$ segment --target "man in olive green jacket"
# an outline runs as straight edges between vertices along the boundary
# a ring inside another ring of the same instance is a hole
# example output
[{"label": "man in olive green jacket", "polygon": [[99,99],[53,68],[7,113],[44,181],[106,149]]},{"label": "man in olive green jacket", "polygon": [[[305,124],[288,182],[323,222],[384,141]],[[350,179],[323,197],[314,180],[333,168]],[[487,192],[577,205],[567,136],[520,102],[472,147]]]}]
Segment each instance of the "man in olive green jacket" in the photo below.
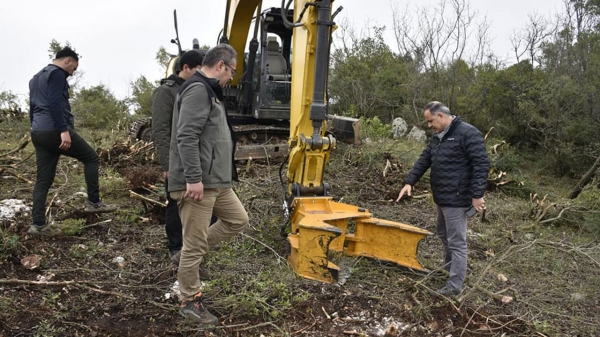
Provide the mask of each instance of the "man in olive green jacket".
[{"label": "man in olive green jacket", "polygon": [[177,92],[183,82],[195,73],[196,69],[200,69],[203,59],[203,54],[196,50],[190,50],[185,53],[179,58],[178,63],[181,70],[177,74],[173,74],[166,79],[163,79],[160,86],[153,92],[152,101],[152,137],[163,173],[165,182],[166,196],[168,201],[165,214],[165,227],[168,243],[169,254],[174,264],[178,264],[182,245],[182,227],[179,215],[176,201],[171,198],[168,189],[169,153],[171,138],[172,121],[174,104]]},{"label": "man in olive green jacket", "polygon": [[[179,286],[183,299],[179,313],[183,316],[191,318],[203,324],[218,324],[218,319],[204,308],[201,283],[199,278],[198,267],[209,248],[241,232],[247,225],[249,221],[247,213],[232,188],[232,182],[237,179],[233,157],[235,147],[232,130],[228,124],[222,87],[226,85],[236,74],[236,52],[228,44],[221,44],[208,51],[204,58],[203,66],[182,85],[177,96],[173,113],[173,125],[170,151],[169,174],[169,191],[173,199],[177,200],[183,228],[183,245],[178,272]],[[217,222],[209,227],[212,214],[218,218]]]}]

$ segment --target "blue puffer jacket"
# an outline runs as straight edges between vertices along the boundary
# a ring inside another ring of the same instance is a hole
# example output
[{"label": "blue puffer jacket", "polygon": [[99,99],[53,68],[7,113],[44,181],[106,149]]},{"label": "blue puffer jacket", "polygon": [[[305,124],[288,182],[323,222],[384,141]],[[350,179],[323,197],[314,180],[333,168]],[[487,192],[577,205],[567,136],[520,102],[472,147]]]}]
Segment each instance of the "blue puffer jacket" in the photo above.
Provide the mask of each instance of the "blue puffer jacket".
[{"label": "blue puffer jacket", "polygon": [[32,130],[57,130],[61,132],[67,131],[69,128],[74,129],[74,118],[72,114],[69,99],[69,86],[67,82],[68,73],[61,68],[52,63],[44,68],[31,79],[29,84],[30,90],[30,120],[32,124]]},{"label": "blue puffer jacket", "polygon": [[442,207],[469,207],[472,203],[472,198],[482,198],[486,188],[488,174],[490,166],[482,135],[475,127],[462,121],[457,115],[453,120],[448,131],[441,140],[434,133],[429,143],[414,166],[405,179],[405,183],[414,186],[427,170],[431,167],[430,181],[435,203]]}]

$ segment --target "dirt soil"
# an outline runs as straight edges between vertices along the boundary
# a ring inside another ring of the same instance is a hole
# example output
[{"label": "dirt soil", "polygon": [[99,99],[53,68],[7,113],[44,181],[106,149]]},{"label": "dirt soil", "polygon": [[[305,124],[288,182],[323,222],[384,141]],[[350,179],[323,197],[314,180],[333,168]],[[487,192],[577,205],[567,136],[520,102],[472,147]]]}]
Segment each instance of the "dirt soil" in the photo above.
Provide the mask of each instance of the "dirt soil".
[{"label": "dirt soil", "polygon": [[[280,229],[285,226],[280,204],[279,161],[256,161],[239,163],[240,183],[235,187],[250,216],[251,223],[244,233],[209,254],[204,264],[212,276],[204,281],[208,309],[219,318],[220,326],[216,328],[201,327],[180,317],[177,313],[179,302],[173,288],[177,271],[168,258],[163,223],[163,209],[154,203],[130,197],[130,189],[151,200],[164,201],[160,173],[149,152],[140,151],[137,158],[119,147],[114,154],[104,153],[101,186],[105,200],[119,204],[119,211],[113,214],[87,215],[81,212],[85,199],[82,195],[82,168],[73,160],[62,158],[55,182],[49,194],[48,213],[57,231],[49,235],[35,237],[27,234],[31,218],[25,213],[2,221],[0,261],[0,336],[401,336],[510,336],[593,335],[598,332],[598,296],[579,286],[581,299],[569,295],[541,298],[532,283],[516,281],[520,276],[514,271],[506,284],[499,284],[495,275],[503,270],[500,262],[492,264],[501,247],[515,246],[513,257],[524,254],[540,245],[522,240],[513,225],[508,224],[494,237],[483,238],[488,226],[476,218],[471,220],[469,277],[461,298],[444,298],[431,293],[445,283],[446,275],[437,269],[442,259],[440,242],[433,236],[424,239],[419,246],[419,258],[433,273],[423,273],[367,258],[342,257],[337,260],[348,276],[342,284],[326,284],[297,277],[285,261],[286,245]],[[434,208],[425,183],[417,185],[416,198],[398,203],[389,202],[397,194],[408,164],[388,154],[375,157],[376,166],[362,165],[359,150],[346,149],[327,171],[334,199],[366,207],[378,217],[407,223],[434,232]],[[33,159],[25,159],[27,163],[2,174],[0,199],[20,199],[31,205],[31,194],[35,172]],[[536,296],[541,300],[553,299],[564,311],[549,314],[534,302]],[[581,259],[577,268],[583,273],[597,261],[597,251],[586,250],[591,259]],[[30,144],[19,154],[4,159],[3,165],[18,163],[33,152]],[[513,202],[501,194],[490,194],[488,204],[492,207]],[[25,268],[21,259],[33,255],[41,257],[39,267]],[[536,267],[542,275],[553,272],[533,262],[523,273]],[[502,226],[501,215],[491,213],[489,218]],[[383,175],[381,169],[391,158],[391,165]],[[589,280],[585,287],[598,286],[597,281]]]}]

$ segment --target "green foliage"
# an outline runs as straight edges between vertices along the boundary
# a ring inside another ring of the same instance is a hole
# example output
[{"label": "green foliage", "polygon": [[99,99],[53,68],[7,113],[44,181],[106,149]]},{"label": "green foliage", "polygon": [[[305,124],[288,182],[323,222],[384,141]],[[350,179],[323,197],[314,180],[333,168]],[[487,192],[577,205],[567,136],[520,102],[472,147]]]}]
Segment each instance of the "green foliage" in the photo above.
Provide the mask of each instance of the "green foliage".
[{"label": "green foliage", "polygon": [[18,97],[10,91],[0,91],[0,110],[6,109],[7,110],[18,110],[19,108]]},{"label": "green foliage", "polygon": [[284,312],[290,309],[295,305],[307,299],[309,294],[303,291],[294,291],[291,284],[283,278],[274,277],[269,271],[264,271],[259,273],[252,278],[247,279],[242,289],[237,284],[237,291],[224,299],[222,303],[235,311],[241,312],[251,317],[261,317],[268,320],[276,319]]},{"label": "green foliage", "polygon": [[163,46],[161,46],[157,52],[155,58],[157,62],[161,67],[162,72],[166,72],[166,69],[168,65],[169,60],[171,59],[172,55],[169,54]]},{"label": "green foliage", "polygon": [[43,320],[34,327],[35,331],[33,335],[35,337],[45,337],[64,336],[66,331],[64,327],[57,327],[54,323],[47,320]]},{"label": "green foliage", "polygon": [[600,236],[600,182],[596,180],[586,186],[577,198],[576,200],[577,204],[582,206],[585,210],[591,210],[583,214],[585,219],[582,223],[582,227],[594,234]]},{"label": "green foliage", "polygon": [[128,212],[124,210],[120,210],[116,212],[116,221],[129,225],[134,224],[139,222],[139,216],[133,212]]},{"label": "green foliage", "polygon": [[331,107],[335,113],[342,115],[349,115],[353,117],[378,117],[386,121],[392,120],[396,116],[395,112],[403,103],[406,95],[402,86],[406,72],[403,59],[394,54],[383,39],[384,27],[374,27],[374,36],[352,41],[351,45],[336,49],[332,56],[333,69],[331,73],[329,88],[330,96],[336,103]]},{"label": "green foliage", "polygon": [[11,298],[7,296],[1,296],[0,299],[0,312],[4,315],[15,314],[19,311],[13,302],[12,298]]},{"label": "green foliage", "polygon": [[124,178],[115,170],[109,167],[103,168],[99,183],[104,195],[120,195],[123,191],[127,190],[127,184]]},{"label": "green foliage", "polygon": [[19,236],[11,232],[7,229],[0,223],[0,257],[10,254],[18,253],[22,247]]},{"label": "green foliage", "polygon": [[493,138],[487,138],[486,145],[487,151],[491,166],[496,173],[503,172],[512,172],[517,171],[520,167],[522,160],[515,149],[504,141]]},{"label": "green foliage", "polygon": [[85,219],[77,219],[69,218],[71,219],[66,219],[62,221],[60,228],[62,233],[67,236],[75,236],[80,235],[86,223]]},{"label": "green foliage", "polygon": [[392,134],[392,128],[391,124],[384,124],[381,120],[376,116],[372,118],[360,118],[360,139],[372,138],[377,139],[386,138],[390,138]]},{"label": "green foliage", "polygon": [[91,240],[81,244],[74,244],[69,248],[69,252],[68,254],[71,258],[76,259],[90,259],[97,255],[99,251],[99,247],[96,241]]},{"label": "green foliage", "polygon": [[158,85],[147,80],[145,76],[141,76],[132,83],[131,82],[132,96],[125,100],[130,109],[135,112],[136,116],[142,117],[151,116],[152,114],[151,108],[152,104],[152,95],[153,91]]},{"label": "green foliage", "polygon": [[42,306],[46,306],[52,308],[54,308],[57,304],[60,297],[60,293],[56,293],[51,291],[46,291],[41,304]]},{"label": "green foliage", "polygon": [[77,123],[84,127],[98,129],[109,129],[114,126],[125,113],[125,108],[123,104],[115,98],[115,96],[103,85],[98,85],[88,88],[84,88],[77,92],[71,105]]}]

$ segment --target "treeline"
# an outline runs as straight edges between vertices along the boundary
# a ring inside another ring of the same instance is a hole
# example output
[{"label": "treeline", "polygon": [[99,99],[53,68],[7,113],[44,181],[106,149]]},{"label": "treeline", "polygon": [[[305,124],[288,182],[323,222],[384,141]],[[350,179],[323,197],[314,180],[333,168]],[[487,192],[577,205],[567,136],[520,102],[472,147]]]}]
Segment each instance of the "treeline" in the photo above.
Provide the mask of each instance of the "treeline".
[{"label": "treeline", "polygon": [[376,27],[360,36],[351,30],[342,27],[336,49],[332,54],[329,94],[333,102],[332,111],[339,114],[349,114],[355,117],[378,118],[386,123],[399,116],[416,125],[424,126],[420,110],[428,101],[438,100],[447,104],[453,112],[477,127],[484,133],[493,127],[495,136],[501,138],[520,150],[535,154],[548,163],[548,167],[557,174],[578,176],[591,166],[600,154],[600,100],[600,0],[565,0],[563,13],[551,20],[537,15],[531,15],[529,24],[511,37],[515,63],[508,65],[490,52],[486,21],[478,22],[466,1],[451,0],[440,3],[437,8],[418,8],[416,20],[394,8],[397,53],[383,40],[383,27]]}]

